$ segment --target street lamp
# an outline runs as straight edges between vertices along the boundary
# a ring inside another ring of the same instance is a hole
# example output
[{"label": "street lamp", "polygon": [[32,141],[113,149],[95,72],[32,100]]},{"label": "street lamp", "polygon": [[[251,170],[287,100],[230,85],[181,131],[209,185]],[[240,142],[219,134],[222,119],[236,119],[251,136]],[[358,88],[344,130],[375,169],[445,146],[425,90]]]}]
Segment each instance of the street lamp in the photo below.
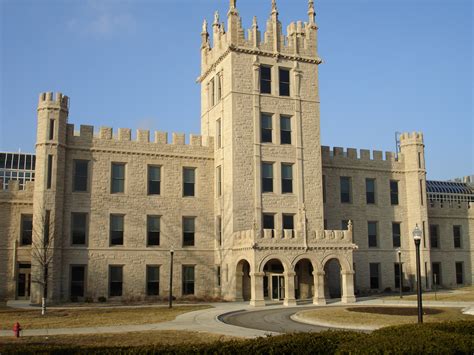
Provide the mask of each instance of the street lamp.
[{"label": "street lamp", "polygon": [[401,253],[401,248],[398,248],[397,250],[399,265],[399,280],[400,296],[400,300],[403,296],[402,294],[403,286],[403,279],[402,270]]},{"label": "street lamp", "polygon": [[173,246],[171,246],[170,251],[170,269],[169,288],[169,308],[172,308],[172,300],[173,296],[172,294],[172,290],[173,284],[172,286],[173,280],[173,261],[174,251]]},{"label": "street lamp", "polygon": [[423,323],[422,299],[421,281],[420,262],[420,244],[422,236],[422,232],[416,223],[416,227],[413,231],[413,237],[416,247],[416,262],[417,284],[417,292],[418,314],[418,323]]}]

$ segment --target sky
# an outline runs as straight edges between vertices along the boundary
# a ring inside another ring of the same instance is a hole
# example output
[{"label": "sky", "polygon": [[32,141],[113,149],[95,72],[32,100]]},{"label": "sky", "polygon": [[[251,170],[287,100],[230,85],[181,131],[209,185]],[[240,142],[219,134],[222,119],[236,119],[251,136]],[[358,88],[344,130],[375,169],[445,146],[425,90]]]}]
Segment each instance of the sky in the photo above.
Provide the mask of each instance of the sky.
[{"label": "sky", "polygon": [[[39,92],[60,91],[71,98],[69,123],[103,126],[146,129],[200,134],[200,86],[195,82],[200,72],[200,35],[203,18],[212,23],[214,11],[218,9],[224,22],[229,0],[0,0],[0,151],[34,152],[36,121],[36,108]],[[424,133],[428,179],[441,180],[474,174],[473,49],[473,2],[469,0],[315,0],[319,55],[325,62],[320,65],[321,137],[322,145],[395,151],[395,132],[420,131]],[[263,33],[271,6],[271,0],[237,0],[237,6],[245,27],[250,28],[254,14]],[[307,0],[276,0],[284,30],[291,21],[300,20],[307,21]]]}]

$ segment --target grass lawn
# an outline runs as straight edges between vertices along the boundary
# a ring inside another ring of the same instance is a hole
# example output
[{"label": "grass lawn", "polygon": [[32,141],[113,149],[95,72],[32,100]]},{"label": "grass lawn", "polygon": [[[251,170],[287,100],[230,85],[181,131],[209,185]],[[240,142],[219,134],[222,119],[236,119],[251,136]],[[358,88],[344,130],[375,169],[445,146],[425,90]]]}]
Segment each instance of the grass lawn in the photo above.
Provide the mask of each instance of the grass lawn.
[{"label": "grass lawn", "polygon": [[72,335],[64,335],[33,337],[22,337],[18,339],[11,337],[0,337],[0,352],[2,345],[20,344],[37,345],[66,345],[89,346],[99,347],[116,346],[134,346],[157,345],[190,344],[208,343],[216,341],[225,341],[239,339],[232,337],[203,332],[178,331],[170,330],[162,330],[160,331],[134,332],[115,334]]},{"label": "grass lawn", "polygon": [[[320,308],[313,310],[298,312],[298,316],[304,319],[318,322],[331,323],[339,325],[356,326],[368,326],[381,327],[385,326],[417,323],[417,315],[391,315],[374,313],[356,312],[348,310],[351,308],[358,308],[359,307],[330,307]],[[452,308],[430,307],[431,309],[440,310],[441,312],[437,314],[425,314],[423,318],[424,322],[437,322],[463,320],[474,320],[474,316],[470,315],[465,315],[461,313],[461,308]],[[369,307],[372,308],[384,308],[382,307]]]},{"label": "grass lawn", "polygon": [[[441,301],[464,302],[474,302],[474,286],[469,286],[456,289],[449,290],[443,289],[436,292],[432,291],[423,293],[423,300],[436,301]],[[416,294],[411,294],[409,295],[404,295],[402,300],[407,300],[416,301],[417,297]],[[400,300],[399,296],[389,296],[383,297],[383,299],[390,300]]]},{"label": "grass lawn", "polygon": [[126,325],[154,323],[158,323],[172,320],[180,314],[213,307],[206,305],[201,305],[197,306],[177,306],[170,309],[166,307],[123,308],[80,309],[48,309],[46,315],[42,317],[40,307],[36,310],[22,310],[10,308],[0,308],[0,329],[6,330],[10,330],[16,321],[20,323],[23,329],[48,328],[67,328],[97,326]]}]

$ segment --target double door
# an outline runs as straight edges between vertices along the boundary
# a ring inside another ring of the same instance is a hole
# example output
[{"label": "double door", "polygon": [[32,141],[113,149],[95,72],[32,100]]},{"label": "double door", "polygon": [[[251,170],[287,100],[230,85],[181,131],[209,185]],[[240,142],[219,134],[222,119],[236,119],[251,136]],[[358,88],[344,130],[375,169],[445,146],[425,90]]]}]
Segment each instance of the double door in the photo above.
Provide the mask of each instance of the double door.
[{"label": "double door", "polygon": [[265,276],[264,285],[267,289],[265,293],[270,299],[275,300],[283,300],[285,297],[285,277],[281,274],[270,273]]},{"label": "double door", "polygon": [[17,299],[29,299],[30,297],[31,283],[31,264],[27,264],[21,263],[20,262],[18,270],[17,287]]}]

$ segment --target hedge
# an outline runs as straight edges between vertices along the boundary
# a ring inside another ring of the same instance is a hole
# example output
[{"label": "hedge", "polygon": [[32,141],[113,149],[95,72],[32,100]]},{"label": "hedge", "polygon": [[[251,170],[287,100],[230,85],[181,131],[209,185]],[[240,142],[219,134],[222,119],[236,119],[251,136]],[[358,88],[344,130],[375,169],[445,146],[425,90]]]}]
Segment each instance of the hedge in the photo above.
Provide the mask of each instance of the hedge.
[{"label": "hedge", "polygon": [[250,340],[218,342],[208,344],[186,345],[167,345],[132,347],[86,347],[59,345],[41,345],[15,344],[0,346],[0,354],[138,354],[282,354],[296,354],[300,355],[311,354],[391,354],[399,353],[412,354],[474,354],[474,321],[459,321],[457,322],[437,323],[388,327],[369,333],[345,331],[327,331],[319,333],[296,333]]}]

